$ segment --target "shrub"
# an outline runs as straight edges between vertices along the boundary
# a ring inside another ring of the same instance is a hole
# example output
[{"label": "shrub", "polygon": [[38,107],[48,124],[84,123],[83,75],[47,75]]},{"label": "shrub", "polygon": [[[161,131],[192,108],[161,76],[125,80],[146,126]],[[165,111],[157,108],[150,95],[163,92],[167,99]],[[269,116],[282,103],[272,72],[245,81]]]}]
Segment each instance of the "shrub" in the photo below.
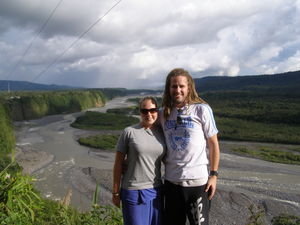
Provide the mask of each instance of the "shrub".
[{"label": "shrub", "polygon": [[292,215],[285,214],[281,214],[281,215],[274,217],[271,222],[272,222],[272,225],[300,225],[300,217]]},{"label": "shrub", "polygon": [[102,149],[107,150],[113,150],[117,142],[119,135],[94,135],[96,136],[91,136],[87,137],[79,138],[78,142],[82,145],[85,145],[90,147]]}]

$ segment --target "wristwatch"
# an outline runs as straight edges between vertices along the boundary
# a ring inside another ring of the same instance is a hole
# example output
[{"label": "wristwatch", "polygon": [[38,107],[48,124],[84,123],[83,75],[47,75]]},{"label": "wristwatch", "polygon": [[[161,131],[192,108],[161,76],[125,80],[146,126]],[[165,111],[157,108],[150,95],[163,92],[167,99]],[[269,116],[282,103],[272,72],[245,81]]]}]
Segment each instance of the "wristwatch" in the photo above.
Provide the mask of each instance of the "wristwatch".
[{"label": "wristwatch", "polygon": [[214,170],[211,170],[209,174],[209,176],[214,176],[218,177],[218,171]]}]

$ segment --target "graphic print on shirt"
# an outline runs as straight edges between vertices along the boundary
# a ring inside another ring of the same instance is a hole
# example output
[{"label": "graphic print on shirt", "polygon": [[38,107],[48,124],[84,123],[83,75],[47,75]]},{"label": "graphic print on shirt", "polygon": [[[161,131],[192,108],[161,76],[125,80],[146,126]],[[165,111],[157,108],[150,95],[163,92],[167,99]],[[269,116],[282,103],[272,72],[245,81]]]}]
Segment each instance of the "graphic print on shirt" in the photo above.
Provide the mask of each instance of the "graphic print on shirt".
[{"label": "graphic print on shirt", "polygon": [[168,134],[167,136],[168,142],[172,146],[170,146],[172,150],[177,151],[184,151],[188,145],[190,141],[190,135],[187,128],[193,128],[194,126],[191,117],[179,117],[178,115],[177,121],[175,120],[166,120],[165,123],[165,130],[166,128]]},{"label": "graphic print on shirt", "polygon": [[202,212],[203,207],[202,198],[201,196],[196,202],[190,204],[191,208],[191,212],[193,216],[193,218],[195,222],[195,224],[201,225],[201,223],[205,221],[205,217],[204,219]]}]

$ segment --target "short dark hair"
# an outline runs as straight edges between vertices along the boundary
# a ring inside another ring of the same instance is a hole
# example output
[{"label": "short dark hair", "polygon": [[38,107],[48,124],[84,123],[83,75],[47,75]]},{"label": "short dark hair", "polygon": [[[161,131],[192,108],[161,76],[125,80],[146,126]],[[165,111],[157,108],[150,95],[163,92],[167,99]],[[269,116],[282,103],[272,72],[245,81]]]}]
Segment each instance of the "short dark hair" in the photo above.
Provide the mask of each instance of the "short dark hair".
[{"label": "short dark hair", "polygon": [[143,97],[139,102],[139,109],[141,109],[141,105],[144,101],[149,100],[154,104],[156,108],[158,108],[158,104],[156,98],[155,98],[151,96],[145,96],[147,97]]}]

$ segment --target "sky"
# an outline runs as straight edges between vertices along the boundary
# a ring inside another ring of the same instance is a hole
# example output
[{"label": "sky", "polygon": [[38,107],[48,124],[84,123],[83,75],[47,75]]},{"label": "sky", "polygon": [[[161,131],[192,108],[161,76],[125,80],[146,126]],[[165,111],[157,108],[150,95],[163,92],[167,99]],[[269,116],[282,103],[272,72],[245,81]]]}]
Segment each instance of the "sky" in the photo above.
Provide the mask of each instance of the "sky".
[{"label": "sky", "polygon": [[92,88],[114,87],[137,88],[159,88],[163,86],[167,74],[174,68],[183,68],[189,71],[194,78],[209,76],[233,76],[271,74],[300,70],[300,0],[171,0],[70,0],[0,0],[0,80],[17,80],[48,84],[53,84]]}]

